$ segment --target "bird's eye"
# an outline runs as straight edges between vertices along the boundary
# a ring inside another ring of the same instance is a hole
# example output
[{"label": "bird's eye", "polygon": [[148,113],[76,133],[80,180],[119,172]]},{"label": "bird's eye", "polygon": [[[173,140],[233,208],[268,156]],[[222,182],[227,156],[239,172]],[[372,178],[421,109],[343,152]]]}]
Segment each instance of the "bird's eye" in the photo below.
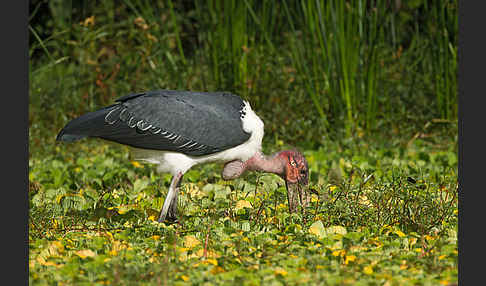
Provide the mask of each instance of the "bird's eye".
[{"label": "bird's eye", "polygon": [[296,167],[296,162],[292,160],[291,159],[290,164],[292,167]]}]

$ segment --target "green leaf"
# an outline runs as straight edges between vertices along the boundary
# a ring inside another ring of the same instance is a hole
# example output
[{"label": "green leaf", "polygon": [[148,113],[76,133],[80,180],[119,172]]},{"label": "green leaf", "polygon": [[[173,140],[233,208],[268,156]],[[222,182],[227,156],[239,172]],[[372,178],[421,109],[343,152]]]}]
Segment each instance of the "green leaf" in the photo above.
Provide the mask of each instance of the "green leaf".
[{"label": "green leaf", "polygon": [[184,174],[184,178],[191,182],[198,182],[200,179],[200,172],[197,170],[191,170]]},{"label": "green leaf", "polygon": [[214,198],[215,200],[220,199],[226,199],[227,197],[231,192],[230,188],[226,186],[222,186],[214,188],[215,189],[215,193]]},{"label": "green leaf", "polygon": [[243,223],[242,221],[241,228],[242,230],[247,232],[250,231],[250,223],[248,221],[244,221]]},{"label": "green leaf", "polygon": [[323,238],[327,236],[327,233],[322,222],[323,221],[318,220],[311,225],[309,229],[309,233],[313,234],[320,238]]},{"label": "green leaf", "polygon": [[134,193],[138,193],[145,189],[149,184],[149,180],[147,179],[138,179],[134,182],[133,187],[133,191]]},{"label": "green leaf", "polygon": [[345,235],[347,232],[346,228],[342,226],[336,225],[334,225],[329,227],[325,229],[327,230],[326,231],[327,235],[332,234],[338,234]]}]

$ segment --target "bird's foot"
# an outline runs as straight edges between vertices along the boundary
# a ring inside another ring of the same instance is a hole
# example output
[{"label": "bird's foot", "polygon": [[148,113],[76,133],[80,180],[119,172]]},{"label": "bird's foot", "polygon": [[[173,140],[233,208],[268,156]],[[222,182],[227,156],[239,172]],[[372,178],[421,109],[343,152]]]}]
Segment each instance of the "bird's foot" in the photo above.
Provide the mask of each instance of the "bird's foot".
[{"label": "bird's foot", "polygon": [[178,221],[177,212],[172,211],[172,209],[169,209],[169,211],[167,215],[167,218],[166,219],[171,222],[176,222]]},{"label": "bird's foot", "polygon": [[176,223],[178,222],[178,218],[176,216],[172,216],[168,214],[165,218],[161,217],[159,217],[158,222],[161,223],[168,223],[173,224],[171,223]]},{"label": "bird's foot", "polygon": [[165,217],[162,216],[162,212],[161,215],[159,217],[158,221],[159,223],[162,222],[176,223],[178,221],[177,214],[177,209],[171,206],[168,211]]}]

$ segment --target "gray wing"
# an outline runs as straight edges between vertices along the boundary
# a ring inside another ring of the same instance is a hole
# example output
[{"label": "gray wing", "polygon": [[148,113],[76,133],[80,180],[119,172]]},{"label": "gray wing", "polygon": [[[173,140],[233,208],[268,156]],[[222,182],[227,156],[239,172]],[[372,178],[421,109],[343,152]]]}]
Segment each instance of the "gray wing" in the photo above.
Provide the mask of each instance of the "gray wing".
[{"label": "gray wing", "polygon": [[[82,120],[83,116],[70,122],[57,137],[61,140],[75,140],[86,136],[97,137],[138,148],[160,150],[175,151],[194,156],[204,155],[222,151],[243,143],[249,139],[250,135],[243,130],[240,116],[244,105],[241,97],[228,93],[213,93],[174,91],[161,90],[137,94],[127,95],[118,99],[116,104],[86,115],[86,119]],[[79,122],[87,122],[90,124],[76,124],[75,120]],[[84,132],[74,132],[83,128]]]}]

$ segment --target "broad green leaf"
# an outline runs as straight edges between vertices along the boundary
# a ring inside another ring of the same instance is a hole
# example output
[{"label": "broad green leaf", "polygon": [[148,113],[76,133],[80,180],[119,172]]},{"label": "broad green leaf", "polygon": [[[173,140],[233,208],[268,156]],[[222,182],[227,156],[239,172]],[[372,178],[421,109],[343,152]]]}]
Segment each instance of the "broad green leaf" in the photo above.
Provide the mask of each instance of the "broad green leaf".
[{"label": "broad green leaf", "polygon": [[310,226],[309,231],[310,233],[315,235],[320,238],[322,238],[326,236],[327,234],[323,224],[322,221],[319,220],[315,222]]},{"label": "broad green leaf", "polygon": [[215,188],[215,192],[214,199],[226,199],[227,197],[231,192],[229,188],[230,187],[222,186],[220,187],[222,188]]},{"label": "broad green leaf", "polygon": [[336,225],[334,225],[327,228],[326,229],[326,233],[327,235],[332,234],[338,234],[345,235],[347,232],[346,228],[342,226]]},{"label": "broad green leaf", "polygon": [[94,257],[96,255],[92,250],[88,249],[82,249],[84,250],[80,250],[73,253],[75,254],[82,258],[83,259],[87,258],[88,257]]},{"label": "broad green leaf", "polygon": [[144,189],[149,185],[149,180],[145,179],[138,179],[134,182],[133,187],[133,191],[136,193],[140,192]]}]

